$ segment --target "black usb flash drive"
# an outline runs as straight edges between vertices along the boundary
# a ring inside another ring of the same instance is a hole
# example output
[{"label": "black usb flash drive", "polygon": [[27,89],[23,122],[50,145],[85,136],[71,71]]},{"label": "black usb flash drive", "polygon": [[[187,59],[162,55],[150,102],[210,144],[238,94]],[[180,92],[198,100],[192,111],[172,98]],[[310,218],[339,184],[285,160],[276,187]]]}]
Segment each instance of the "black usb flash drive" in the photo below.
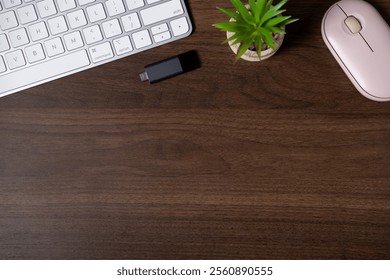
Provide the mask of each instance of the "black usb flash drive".
[{"label": "black usb flash drive", "polygon": [[149,81],[150,83],[154,83],[177,75],[183,73],[193,70],[200,67],[199,59],[196,51],[191,51],[184,53],[164,60],[145,66],[145,70],[140,76],[141,81]]}]

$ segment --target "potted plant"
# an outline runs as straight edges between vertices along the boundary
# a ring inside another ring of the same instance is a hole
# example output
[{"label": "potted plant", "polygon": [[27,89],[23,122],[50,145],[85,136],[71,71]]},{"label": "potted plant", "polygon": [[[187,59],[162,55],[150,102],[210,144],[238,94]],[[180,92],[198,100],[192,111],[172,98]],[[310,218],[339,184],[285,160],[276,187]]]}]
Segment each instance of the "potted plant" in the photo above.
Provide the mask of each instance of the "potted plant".
[{"label": "potted plant", "polygon": [[274,5],[272,0],[249,0],[247,5],[240,0],[230,0],[237,11],[221,8],[217,8],[223,13],[230,17],[229,21],[213,24],[213,26],[227,33],[227,38],[224,42],[229,44],[231,48],[236,54],[237,59],[241,58],[250,61],[258,61],[269,58],[279,49],[283,41],[285,33],[285,26],[298,20],[289,16],[284,16],[281,14],[287,10],[280,9],[286,4],[287,0],[283,0]]}]

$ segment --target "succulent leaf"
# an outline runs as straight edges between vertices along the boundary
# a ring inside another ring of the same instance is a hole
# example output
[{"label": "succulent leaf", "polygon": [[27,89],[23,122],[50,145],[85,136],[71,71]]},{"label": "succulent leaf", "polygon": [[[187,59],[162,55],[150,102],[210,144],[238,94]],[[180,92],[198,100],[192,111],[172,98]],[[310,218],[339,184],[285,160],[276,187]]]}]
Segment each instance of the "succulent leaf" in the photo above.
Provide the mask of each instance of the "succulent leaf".
[{"label": "succulent leaf", "polygon": [[246,22],[249,24],[253,24],[254,23],[254,19],[253,18],[250,14],[248,10],[243,3],[239,0],[231,0],[231,2],[245,21]]}]

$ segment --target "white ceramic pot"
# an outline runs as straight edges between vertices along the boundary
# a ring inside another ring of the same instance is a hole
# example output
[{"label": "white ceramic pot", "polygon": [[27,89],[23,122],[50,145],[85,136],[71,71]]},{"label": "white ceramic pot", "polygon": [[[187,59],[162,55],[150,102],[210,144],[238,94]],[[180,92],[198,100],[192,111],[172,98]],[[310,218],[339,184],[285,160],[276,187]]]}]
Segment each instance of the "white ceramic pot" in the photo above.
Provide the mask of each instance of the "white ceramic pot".
[{"label": "white ceramic pot", "polygon": [[[261,52],[261,60],[258,56],[257,52],[249,49],[241,56],[241,58],[247,61],[258,62],[258,61],[266,59],[274,55],[278,49],[279,49],[283,42],[284,38],[284,34],[275,34],[275,40],[276,46],[275,50],[270,48],[266,49]],[[232,50],[235,54],[237,54],[240,44],[234,44],[233,45],[231,41],[229,41],[229,45]],[[227,32],[227,38],[229,38],[235,34],[232,32]]]}]

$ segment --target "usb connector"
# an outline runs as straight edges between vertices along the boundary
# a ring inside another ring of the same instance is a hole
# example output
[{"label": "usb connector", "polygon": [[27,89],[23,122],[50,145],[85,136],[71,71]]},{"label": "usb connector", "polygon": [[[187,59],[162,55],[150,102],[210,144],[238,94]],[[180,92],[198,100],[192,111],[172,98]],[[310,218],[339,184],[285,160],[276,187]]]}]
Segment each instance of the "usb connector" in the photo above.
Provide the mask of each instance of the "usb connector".
[{"label": "usb connector", "polygon": [[149,78],[147,72],[146,71],[144,72],[139,74],[141,81],[145,81],[149,80]]},{"label": "usb connector", "polygon": [[193,70],[200,67],[200,65],[197,53],[194,51],[190,51],[185,53],[145,66],[145,70],[140,76],[141,81],[148,81],[151,83],[155,83],[162,80]]}]

